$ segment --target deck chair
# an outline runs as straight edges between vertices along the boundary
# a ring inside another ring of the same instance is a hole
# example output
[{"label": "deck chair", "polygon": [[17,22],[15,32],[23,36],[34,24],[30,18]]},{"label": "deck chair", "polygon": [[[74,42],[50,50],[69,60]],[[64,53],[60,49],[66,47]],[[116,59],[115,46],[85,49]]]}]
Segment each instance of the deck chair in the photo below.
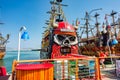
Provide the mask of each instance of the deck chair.
[{"label": "deck chair", "polygon": [[120,77],[120,60],[116,60],[116,73],[117,77]]}]

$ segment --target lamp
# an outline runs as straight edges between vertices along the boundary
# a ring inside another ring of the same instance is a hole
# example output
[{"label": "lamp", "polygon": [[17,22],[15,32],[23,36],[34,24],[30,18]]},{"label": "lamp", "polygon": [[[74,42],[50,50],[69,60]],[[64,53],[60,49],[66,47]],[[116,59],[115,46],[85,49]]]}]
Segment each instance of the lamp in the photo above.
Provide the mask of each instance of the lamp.
[{"label": "lamp", "polygon": [[117,43],[119,42],[115,39],[113,39],[111,43],[113,45],[119,44]]},{"label": "lamp", "polygon": [[28,39],[29,39],[28,31],[27,33],[26,31],[21,35],[21,39],[27,40]]},{"label": "lamp", "polygon": [[[20,43],[21,39],[22,39],[26,40],[29,39],[29,36],[27,32],[26,31],[26,27],[24,26],[20,28],[18,36],[18,58],[17,59],[19,62],[20,58],[20,44],[21,42]],[[23,32],[22,33],[22,31],[23,31]],[[22,35],[21,36],[21,34],[22,34]]]}]

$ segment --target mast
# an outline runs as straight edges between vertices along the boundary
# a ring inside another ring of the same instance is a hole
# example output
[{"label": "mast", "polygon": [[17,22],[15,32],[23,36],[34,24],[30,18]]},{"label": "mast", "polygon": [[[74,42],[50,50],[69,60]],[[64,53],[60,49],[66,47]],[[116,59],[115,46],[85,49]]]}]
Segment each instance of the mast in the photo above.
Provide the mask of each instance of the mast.
[{"label": "mast", "polygon": [[[0,19],[1,19],[2,16],[1,11],[2,11],[2,7],[0,5]],[[0,25],[4,24],[1,20],[0,21]]]},{"label": "mast", "polygon": [[[91,31],[92,35],[93,37],[94,35],[94,33],[92,31],[94,28],[90,28],[89,25],[90,27],[89,20],[91,20],[91,13],[98,10],[102,10],[102,8],[98,8],[100,9],[94,9],[89,12],[86,12],[84,20],[85,20],[85,26],[86,30],[84,31],[86,31],[87,43],[90,43],[88,42],[89,40],[89,31]],[[99,32],[99,28],[98,30],[99,26],[98,19],[99,14],[97,14],[95,15],[96,21],[97,32]]]},{"label": "mast", "polygon": [[[0,45],[5,45],[5,42],[6,44],[8,40],[10,35],[8,33],[5,40],[4,36],[3,38],[1,31],[0,33]],[[1,19],[1,10],[2,8],[0,6],[0,17]],[[0,20],[0,25],[1,25],[5,24]]]},{"label": "mast", "polygon": [[57,22],[66,21],[66,19],[64,15],[64,13],[62,9],[62,6],[66,6],[68,5],[61,4],[62,0],[53,0],[55,1],[50,1],[51,5],[52,5],[51,10],[51,11],[46,12],[50,14],[51,14],[50,17],[50,23]]},{"label": "mast", "polygon": [[113,22],[111,26],[113,26],[114,30],[115,37],[117,37],[116,28],[115,18],[115,14],[116,14],[118,13],[112,10],[112,11],[110,15],[112,18],[112,22]]},{"label": "mast", "polygon": [[[0,45],[3,44],[4,38],[2,37],[2,33],[0,31]],[[0,20],[0,21],[0,25],[5,24]],[[0,18],[1,20],[1,6],[0,8]]]},{"label": "mast", "polygon": [[[86,13],[86,20],[85,18],[86,22],[85,24],[86,26],[86,31],[87,41],[88,41],[89,36],[88,33],[88,27],[89,21],[88,23],[89,15],[87,11]],[[89,42],[87,42],[87,43],[88,43]]]},{"label": "mast", "polygon": [[119,30],[120,32],[120,16],[118,19]]},{"label": "mast", "polygon": [[98,18],[99,14],[97,12],[94,17],[95,17],[96,20],[95,27],[96,25],[97,35],[99,38],[99,32],[100,34],[99,27],[100,22],[99,24],[98,22]]}]

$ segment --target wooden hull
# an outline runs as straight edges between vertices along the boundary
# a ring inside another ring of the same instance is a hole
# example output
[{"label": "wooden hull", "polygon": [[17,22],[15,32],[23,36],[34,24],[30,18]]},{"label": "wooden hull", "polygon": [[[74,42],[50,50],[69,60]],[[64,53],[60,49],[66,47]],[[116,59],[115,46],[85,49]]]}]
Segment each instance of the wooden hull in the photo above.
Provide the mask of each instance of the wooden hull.
[{"label": "wooden hull", "polygon": [[3,59],[5,55],[5,52],[0,52],[0,59]]}]

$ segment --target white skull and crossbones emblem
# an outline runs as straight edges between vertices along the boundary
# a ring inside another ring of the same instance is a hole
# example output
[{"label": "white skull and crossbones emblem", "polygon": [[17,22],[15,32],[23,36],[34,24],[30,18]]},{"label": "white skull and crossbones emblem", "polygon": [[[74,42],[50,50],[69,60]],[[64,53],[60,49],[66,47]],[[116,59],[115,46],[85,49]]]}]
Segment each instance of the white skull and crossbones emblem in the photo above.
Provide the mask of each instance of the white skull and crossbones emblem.
[{"label": "white skull and crossbones emblem", "polygon": [[54,42],[57,43],[57,44],[63,46],[61,47],[66,46],[70,47],[71,45],[75,45],[79,42],[78,41],[76,36],[68,35],[63,35],[55,34],[54,37]]}]

